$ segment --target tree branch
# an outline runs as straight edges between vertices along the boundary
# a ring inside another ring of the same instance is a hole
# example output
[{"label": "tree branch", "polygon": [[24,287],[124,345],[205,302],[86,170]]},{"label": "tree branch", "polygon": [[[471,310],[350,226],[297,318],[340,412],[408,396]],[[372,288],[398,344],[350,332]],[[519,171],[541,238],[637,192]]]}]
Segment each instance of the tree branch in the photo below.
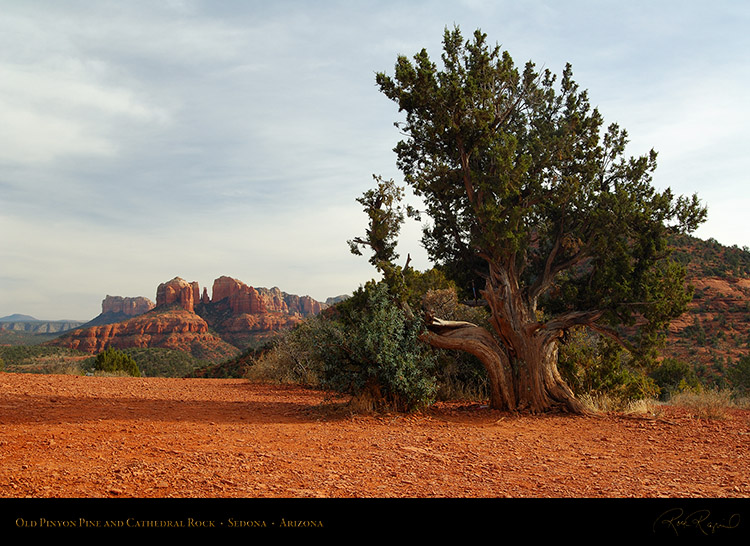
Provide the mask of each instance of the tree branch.
[{"label": "tree branch", "polygon": [[436,318],[432,318],[427,325],[427,330],[419,337],[424,341],[437,348],[464,351],[476,356],[483,365],[490,378],[491,391],[490,396],[493,407],[516,407],[516,397],[512,381],[512,376],[509,358],[504,350],[487,330],[470,322],[460,321],[447,321]]}]

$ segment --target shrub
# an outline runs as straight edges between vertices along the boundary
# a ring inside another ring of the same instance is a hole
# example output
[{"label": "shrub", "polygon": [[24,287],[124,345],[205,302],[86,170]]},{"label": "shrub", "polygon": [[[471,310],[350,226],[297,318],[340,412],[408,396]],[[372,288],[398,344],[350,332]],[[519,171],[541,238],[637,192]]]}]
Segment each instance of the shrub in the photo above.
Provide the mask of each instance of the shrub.
[{"label": "shrub", "polygon": [[94,370],[108,372],[123,372],[131,376],[140,377],[141,373],[134,359],[123,352],[110,347],[98,354],[93,365]]},{"label": "shrub", "polygon": [[411,317],[397,304],[385,283],[370,282],[356,291],[352,297],[337,306],[334,320],[325,334],[314,341],[323,363],[323,382],[325,386],[354,396],[354,402],[364,409],[393,409],[399,411],[409,411],[428,404],[435,398],[436,384],[434,376],[435,362],[434,354],[430,347],[418,338],[424,327],[421,320]]},{"label": "shrub", "polygon": [[726,372],[727,377],[737,395],[742,396],[746,396],[750,395],[750,355],[745,355],[729,366]]},{"label": "shrub", "polygon": [[659,387],[661,391],[660,399],[665,400],[675,394],[682,392],[691,392],[698,393],[702,391],[701,383],[694,368],[689,364],[683,361],[672,358],[665,358],[657,368],[651,372],[650,376],[656,383]]},{"label": "shrub", "polygon": [[[253,360],[244,376],[250,380],[301,384],[326,387],[353,395],[355,404],[364,409],[386,408],[395,409],[408,409],[427,404],[433,399],[482,399],[488,396],[487,375],[480,361],[467,353],[433,349],[418,339],[421,328],[419,320],[411,319],[394,301],[384,284],[371,283],[361,289],[351,301],[339,303],[329,312],[308,319],[298,326],[279,335],[268,351]],[[445,318],[483,323],[487,321],[486,310],[471,308],[458,304],[455,288],[432,290],[428,286],[442,285],[439,274],[429,272],[425,274],[411,274],[407,277],[413,304],[423,297],[427,309]],[[389,354],[379,355],[382,347],[389,349]],[[399,353],[403,357],[400,363],[396,357]]]},{"label": "shrub", "polygon": [[128,348],[121,351],[126,355],[132,358],[135,362],[141,374],[150,377],[185,377],[200,366],[203,363],[189,353],[179,350],[167,348],[152,347],[142,348]]},{"label": "shrub", "polygon": [[611,404],[615,403],[623,407],[632,400],[653,398],[659,394],[659,388],[653,380],[642,373],[633,365],[627,353],[620,347],[608,339],[588,334],[584,329],[572,329],[559,349],[558,369],[566,382],[579,398],[586,397],[590,399],[605,396]]},{"label": "shrub", "polygon": [[326,345],[331,342],[326,340],[338,335],[333,324],[325,317],[319,315],[309,318],[294,328],[282,333],[274,339],[270,347],[252,359],[245,375],[249,380],[302,384],[310,386],[320,386],[323,382],[322,378],[324,363],[320,347]]}]

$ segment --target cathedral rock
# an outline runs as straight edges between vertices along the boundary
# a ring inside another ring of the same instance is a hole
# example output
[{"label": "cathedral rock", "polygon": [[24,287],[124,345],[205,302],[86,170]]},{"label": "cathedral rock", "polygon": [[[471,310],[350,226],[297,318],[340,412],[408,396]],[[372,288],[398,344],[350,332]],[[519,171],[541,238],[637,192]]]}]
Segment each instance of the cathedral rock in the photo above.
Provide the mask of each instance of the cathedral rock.
[{"label": "cathedral rock", "polygon": [[204,355],[210,353],[220,358],[226,358],[254,344],[260,343],[279,332],[299,324],[306,317],[320,313],[327,306],[308,296],[289,295],[276,287],[270,289],[253,287],[231,277],[223,276],[214,281],[210,299],[206,287],[201,291],[198,282],[189,282],[178,276],[157,286],[155,304],[145,297],[127,298],[108,295],[102,303],[102,314],[81,328],[55,340],[53,344],[96,353],[110,346],[118,348],[137,347],[170,347]]}]

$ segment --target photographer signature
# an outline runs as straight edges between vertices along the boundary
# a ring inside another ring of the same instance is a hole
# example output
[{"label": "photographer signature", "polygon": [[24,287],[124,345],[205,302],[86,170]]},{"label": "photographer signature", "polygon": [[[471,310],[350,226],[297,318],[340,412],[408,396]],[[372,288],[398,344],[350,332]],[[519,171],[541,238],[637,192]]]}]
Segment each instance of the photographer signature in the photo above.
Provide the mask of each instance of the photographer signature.
[{"label": "photographer signature", "polygon": [[705,535],[711,535],[720,530],[727,529],[736,529],[740,523],[740,515],[736,513],[731,515],[729,518],[722,521],[712,521],[711,517],[712,515],[709,510],[697,510],[686,514],[682,507],[668,510],[658,517],[653,526],[654,533],[657,531],[657,526],[661,526],[672,530],[677,536],[681,530],[694,529]]}]

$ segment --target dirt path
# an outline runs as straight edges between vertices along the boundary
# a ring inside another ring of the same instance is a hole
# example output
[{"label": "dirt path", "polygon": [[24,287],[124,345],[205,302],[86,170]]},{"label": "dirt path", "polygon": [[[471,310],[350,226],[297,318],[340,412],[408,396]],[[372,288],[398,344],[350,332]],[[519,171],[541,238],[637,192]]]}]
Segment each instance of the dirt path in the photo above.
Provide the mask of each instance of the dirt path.
[{"label": "dirt path", "polygon": [[513,417],[472,404],[439,405],[421,414],[405,416],[351,416],[337,400],[327,399],[324,393],[293,387],[252,384],[244,380],[134,378],[106,378],[0,373],[0,497],[155,498],[460,497],[517,497],[750,498],[750,411],[735,411],[728,419],[705,421],[669,409],[658,419],[617,416],[589,418],[557,416]]}]

